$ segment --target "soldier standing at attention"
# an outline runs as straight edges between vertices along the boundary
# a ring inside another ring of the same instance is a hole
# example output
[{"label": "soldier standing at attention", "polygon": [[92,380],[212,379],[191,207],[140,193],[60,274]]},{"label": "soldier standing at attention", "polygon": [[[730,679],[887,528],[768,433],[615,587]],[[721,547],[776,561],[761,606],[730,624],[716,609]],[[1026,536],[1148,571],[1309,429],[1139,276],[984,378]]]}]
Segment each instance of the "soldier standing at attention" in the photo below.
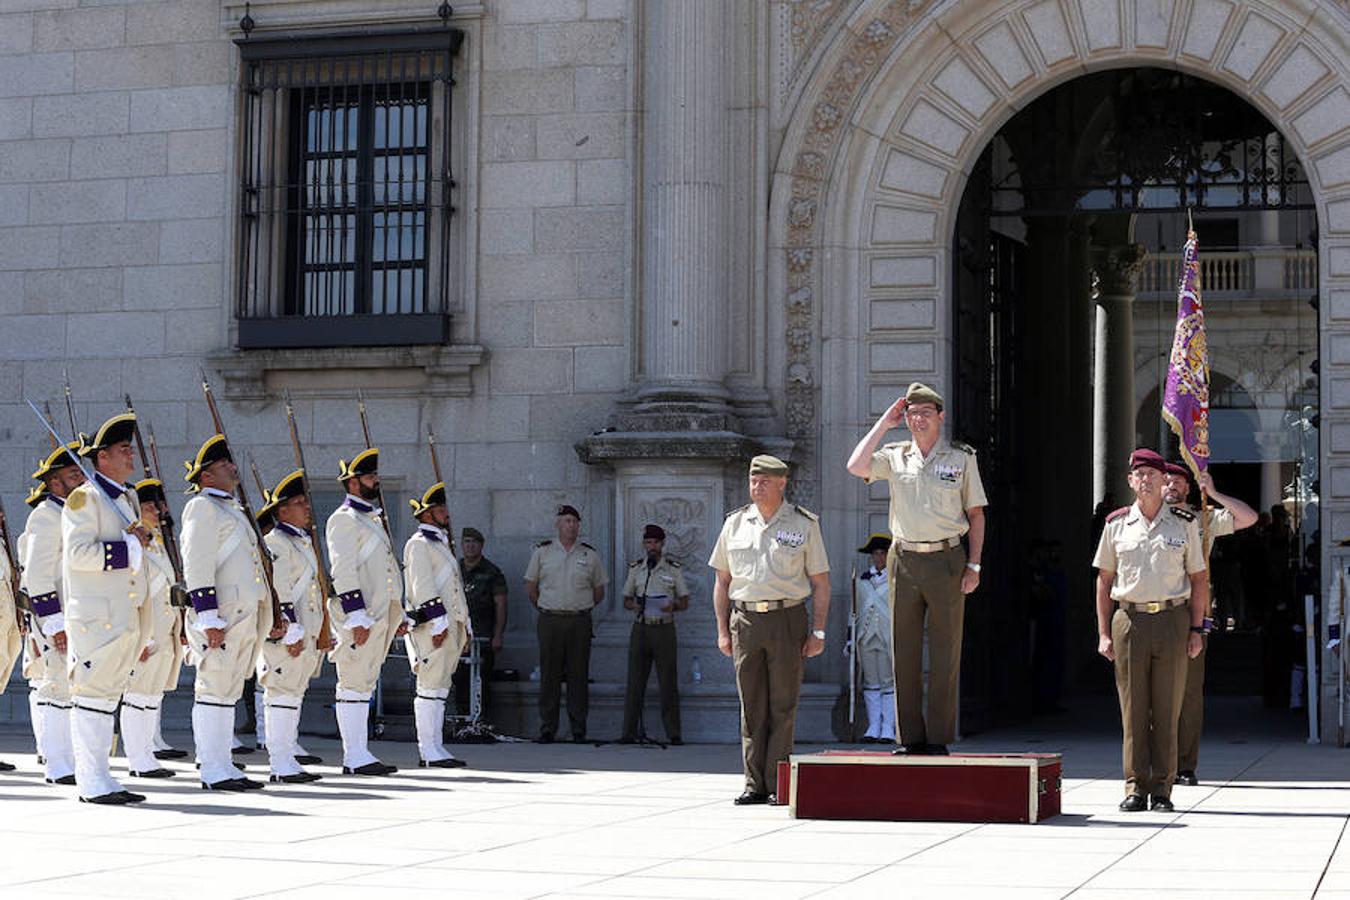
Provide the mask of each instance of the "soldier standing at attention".
[{"label": "soldier standing at attention", "polygon": [[[1203,623],[1202,648],[1200,654],[1189,658],[1185,667],[1185,689],[1178,721],[1178,763],[1176,783],[1191,786],[1199,784],[1196,773],[1203,722],[1205,660],[1208,635],[1213,629],[1211,592]],[[1251,526],[1257,521],[1256,511],[1241,501],[1215,491],[1212,476],[1206,471],[1199,475],[1200,490],[1220,506],[1208,510],[1202,535],[1211,547],[1214,539]],[[1166,463],[1164,502],[1171,506],[1180,505],[1199,517],[1201,510],[1187,503],[1192,483],[1189,469],[1178,463]],[[1204,563],[1209,569],[1209,560],[1207,555]]]},{"label": "soldier standing at attention", "polygon": [[472,634],[458,563],[450,543],[448,510],[444,483],[436,483],[418,499],[409,501],[419,528],[405,544],[403,560],[407,577],[406,614],[412,622],[404,639],[410,666],[416,679],[414,713],[420,767],[451,768],[466,765],[446,749],[443,742],[446,703],[454,671]]},{"label": "soldier standing at attention", "polygon": [[1186,658],[1198,655],[1202,648],[1203,618],[1208,605],[1208,588],[1197,517],[1187,509],[1163,505],[1164,460],[1152,450],[1138,449],[1131,454],[1129,482],[1137,497],[1135,504],[1109,513],[1093,563],[1099,570],[1096,601],[1099,637],[1098,653],[1114,663],[1123,726],[1123,756],[1126,796],[1118,808],[1128,813],[1151,808],[1165,813],[1174,810],[1170,796],[1177,769],[1177,722],[1185,686]]},{"label": "soldier standing at attention", "polygon": [[[708,564],[715,570],[714,603],[720,652],[734,659],[741,710],[741,729],[745,790],[734,802],[738,805],[771,803],[777,765],[791,754],[804,660],[823,653],[830,597],[827,556],[816,515],[785,501],[788,466],[775,456],[759,455],[750,462],[749,489],[752,502],[728,514]],[[810,631],[805,603],[809,596],[812,602]]]},{"label": "soldier standing at attention", "polygon": [[331,656],[338,673],[335,708],[343,746],[343,773],[382,777],[398,770],[376,758],[368,748],[369,705],[393,640],[406,632],[402,610],[403,580],[390,538],[382,522],[382,511],[375,505],[380,496],[379,449],[371,447],[357,454],[350,462],[340,461],[338,478],[348,495],[326,522],[326,539],[332,566],[332,584],[337,596],[330,604],[330,618],[339,631]]},{"label": "soldier standing at attention", "polygon": [[537,544],[528,563],[525,579],[527,596],[539,612],[537,629],[540,651],[540,677],[539,700],[540,723],[539,743],[553,742],[558,723],[562,681],[565,675],[568,686],[567,706],[573,742],[585,742],[589,701],[589,664],[592,634],[591,610],[602,601],[608,578],[598,552],[588,544],[577,540],[580,528],[580,514],[572,505],[558,507],[555,523],[558,541],[546,540]]},{"label": "soldier standing at attention", "polygon": [[69,494],[86,481],[73,455],[84,447],[79,439],[53,451],[33,474],[46,490],[41,494],[30,495],[31,510],[23,534],[17,539],[22,589],[28,596],[31,607],[31,625],[24,647],[23,673],[30,683],[30,709],[38,756],[44,766],[47,783],[75,785],[75,771],[71,737],[71,701],[66,661],[67,637],[63,603],[61,515]]},{"label": "soldier standing at attention", "polygon": [[146,640],[140,609],[149,601],[146,552],[152,532],[140,521],[140,506],[134,489],[127,482],[135,468],[131,443],[136,417],[128,413],[109,418],[80,453],[93,463],[93,480],[72,491],[62,511],[63,580],[67,589],[66,608],[68,635],[67,658],[72,704],[72,737],[76,781],[81,802],[118,805],[143,801],[145,796],[125,791],[109,772],[109,755],[113,738],[114,716]]},{"label": "soldier standing at attention", "polygon": [[120,716],[121,730],[130,775],[145,778],[166,778],[174,776],[174,772],[159,765],[155,755],[154,738],[164,694],[176,688],[182,661],[180,614],[171,603],[171,591],[175,578],[161,531],[160,509],[166,498],[162,483],[150,477],[137,483],[135,487],[140,506],[140,519],[153,537],[145,549],[148,596],[140,608],[145,642],[136,661],[123,699]]},{"label": "soldier standing at attention", "polygon": [[269,517],[274,523],[263,538],[274,559],[273,569],[274,581],[287,629],[279,642],[265,642],[257,661],[256,676],[263,702],[262,717],[270,768],[269,782],[299,784],[320,780],[321,776],[304,770],[297,759],[299,730],[304,696],[310,681],[318,676],[324,657],[318,645],[323,619],[323,602],[318,579],[318,566],[309,532],[314,526],[310,505],[304,489],[304,470],[295,470],[281,479],[267,498],[267,505],[258,511],[259,518]]},{"label": "soldier standing at attention", "polygon": [[855,651],[860,657],[864,700],[869,726],[863,737],[864,742],[891,743],[895,738],[895,709],[894,664],[891,648],[892,635],[887,566],[891,539],[888,534],[876,533],[857,552],[869,554],[873,564],[858,578],[858,614]]},{"label": "soldier standing at attention", "polygon": [[[460,545],[461,551],[460,572],[471,621],[471,630],[480,642],[481,712],[483,720],[490,722],[490,686],[496,655],[502,649],[507,618],[507,582],[499,567],[483,556],[484,536],[478,529],[465,526],[462,530]],[[470,710],[471,673],[466,666],[456,669],[453,681],[458,713],[466,716]]]},{"label": "soldier standing at attention", "polygon": [[184,476],[198,493],[184,506],[181,543],[185,586],[192,606],[187,623],[191,661],[196,667],[192,724],[203,789],[238,792],[263,788],[263,783],[244,777],[231,758],[235,706],[242,696],[244,682],[255,670],[259,631],[273,639],[281,637],[281,632],[268,633],[272,618],[271,600],[264,579],[261,551],[255,530],[235,496],[240,476],[224,436],[216,434],[203,443]]},{"label": "soldier standing at attention", "polygon": [[674,623],[674,613],[688,608],[689,593],[680,564],[664,555],[665,532],[659,525],[647,524],[643,533],[644,557],[630,564],[623,591],[624,608],[638,613],[631,631],[623,727],[621,742],[632,743],[638,739],[638,722],[644,702],[648,677],[654,662],[657,671],[662,718],[668,740],[673,745],[682,745],[677,666],[677,639]]},{"label": "soldier standing at attention", "polygon": [[[987,502],[973,447],[943,438],[944,405],[942,397],[927,385],[912,383],[904,396],[891,405],[854,449],[847,463],[848,471],[868,482],[884,479],[889,483],[889,517],[893,541],[888,559],[897,714],[901,743],[894,752],[898,755],[946,755],[947,745],[956,739],[965,596],[979,587]],[[929,651],[928,709],[924,715],[922,673],[925,618]],[[877,447],[885,433],[903,423],[908,426],[913,439]],[[962,546],[963,535],[968,538],[968,551]]]}]

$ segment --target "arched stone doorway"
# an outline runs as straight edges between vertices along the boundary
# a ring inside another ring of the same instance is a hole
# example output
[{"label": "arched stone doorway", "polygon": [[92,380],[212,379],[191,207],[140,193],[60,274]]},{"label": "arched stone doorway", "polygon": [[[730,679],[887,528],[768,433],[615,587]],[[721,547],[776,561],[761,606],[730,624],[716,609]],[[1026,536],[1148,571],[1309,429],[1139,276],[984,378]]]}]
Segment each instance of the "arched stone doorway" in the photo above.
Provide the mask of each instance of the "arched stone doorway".
[{"label": "arched stone doorway", "polygon": [[846,560],[852,533],[878,521],[885,497],[853,483],[840,464],[859,433],[905,382],[927,378],[954,394],[951,245],[956,209],[973,166],[991,137],[1023,106],[1057,85],[1089,71],[1152,65],[1185,71],[1221,85],[1248,99],[1286,136],[1306,166],[1316,200],[1321,244],[1320,270],[1321,382],[1323,486],[1323,557],[1330,556],[1329,535],[1350,532],[1350,478],[1337,477],[1337,453],[1350,452],[1350,431],[1342,448],[1335,444],[1336,420],[1350,420],[1350,136],[1350,72],[1343,47],[1350,46],[1350,14],[1340,4],[1265,0],[1240,4],[1219,0],[1167,3],[1156,0],[1024,0],[1002,4],[872,0],[851,5],[832,25],[787,124],[774,182],[770,222],[769,329],[785,336],[771,355],[771,368],[786,374],[781,395],[806,479],[802,496],[840,526],[830,535],[832,554]]}]

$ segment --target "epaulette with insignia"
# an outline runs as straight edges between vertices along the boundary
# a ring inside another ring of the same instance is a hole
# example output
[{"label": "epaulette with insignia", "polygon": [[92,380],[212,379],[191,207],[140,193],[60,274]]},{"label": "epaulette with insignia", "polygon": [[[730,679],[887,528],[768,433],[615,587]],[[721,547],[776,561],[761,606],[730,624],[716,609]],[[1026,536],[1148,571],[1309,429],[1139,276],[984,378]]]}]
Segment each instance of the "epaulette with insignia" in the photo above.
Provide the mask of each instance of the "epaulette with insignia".
[{"label": "epaulette with insignia", "polygon": [[812,521],[818,521],[819,517],[814,513],[799,505],[794,504],[794,509],[799,513]]},{"label": "epaulette with insignia", "polygon": [[1107,522],[1112,522],[1129,512],[1130,507],[1126,506],[1127,507],[1122,507],[1108,514],[1105,520]]},{"label": "epaulette with insignia", "polygon": [[1196,515],[1191,511],[1179,506],[1171,506],[1170,509],[1172,513],[1185,521],[1190,522],[1196,520]]},{"label": "epaulette with insignia", "polygon": [[725,517],[729,518],[731,516],[748,509],[752,504],[746,504],[738,508],[733,509],[725,513]]},{"label": "epaulette with insignia", "polygon": [[593,551],[598,552],[593,546],[585,542],[578,542],[580,546],[584,547]]},{"label": "epaulette with insignia", "polygon": [[553,542],[550,538],[539,542],[534,546],[539,547],[544,547],[552,544]]},{"label": "epaulette with insignia", "polygon": [[953,448],[970,455],[975,455],[976,451],[974,447],[966,442],[954,439],[951,439],[949,442]]},{"label": "epaulette with insignia", "polygon": [[85,504],[87,500],[87,489],[90,485],[86,484],[80,486],[70,493],[66,499],[66,506],[73,511],[79,511]]}]

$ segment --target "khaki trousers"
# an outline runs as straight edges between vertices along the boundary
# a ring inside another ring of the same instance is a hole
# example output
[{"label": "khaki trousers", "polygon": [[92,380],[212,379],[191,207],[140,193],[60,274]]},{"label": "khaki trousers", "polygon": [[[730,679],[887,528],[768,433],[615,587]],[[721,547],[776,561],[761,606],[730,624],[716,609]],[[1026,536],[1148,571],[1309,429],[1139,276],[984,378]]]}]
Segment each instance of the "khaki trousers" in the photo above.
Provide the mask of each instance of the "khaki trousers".
[{"label": "khaki trousers", "polygon": [[1177,723],[1185,687],[1186,655],[1190,618],[1188,606],[1184,604],[1155,614],[1117,609],[1113,614],[1111,629],[1115,655],[1115,672],[1123,727],[1123,759],[1126,793],[1169,797],[1177,770]]},{"label": "khaki trousers", "polygon": [[1185,688],[1178,723],[1178,772],[1193,772],[1197,769],[1200,744],[1203,725],[1205,662],[1208,639],[1207,635],[1203,640],[1201,653],[1194,659],[1188,658],[1185,670]]},{"label": "khaki trousers", "polygon": [[622,736],[628,738],[637,738],[639,714],[644,704],[647,684],[654,663],[657,675],[662,719],[667,738],[681,738],[681,723],[677,677],[677,637],[674,623],[654,624],[634,622],[631,630]]},{"label": "khaki trousers", "polygon": [[806,604],[759,614],[733,607],[730,614],[730,628],[741,711],[741,733],[746,790],[757,793],[775,793],[777,763],[787,759],[793,746],[796,715],[804,666],[802,651],[809,630]]},{"label": "khaki trousers", "polygon": [[557,729],[561,699],[561,686],[564,675],[567,682],[567,707],[572,737],[584,736],[586,732],[589,701],[589,663],[592,634],[592,618],[589,610],[579,615],[561,615],[540,610],[537,627],[540,652],[540,676],[539,709],[541,734],[553,735]]},{"label": "khaki trousers", "polygon": [[[956,739],[965,597],[959,588],[967,557],[962,546],[931,553],[897,551],[898,544],[893,544],[888,556],[889,583],[892,618],[895,686],[899,741],[904,744],[950,744]],[[923,706],[923,656],[926,618],[929,656],[928,706],[925,718]]]}]

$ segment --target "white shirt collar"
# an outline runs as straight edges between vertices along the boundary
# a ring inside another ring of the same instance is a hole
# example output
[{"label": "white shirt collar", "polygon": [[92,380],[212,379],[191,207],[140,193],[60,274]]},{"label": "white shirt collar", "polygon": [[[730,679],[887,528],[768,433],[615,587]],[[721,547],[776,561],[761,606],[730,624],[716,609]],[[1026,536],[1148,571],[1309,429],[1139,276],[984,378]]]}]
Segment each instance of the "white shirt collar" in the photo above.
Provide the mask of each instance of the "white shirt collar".
[{"label": "white shirt collar", "polygon": [[205,487],[200,490],[202,494],[223,499],[234,499],[233,495],[229,493],[213,487]]}]

